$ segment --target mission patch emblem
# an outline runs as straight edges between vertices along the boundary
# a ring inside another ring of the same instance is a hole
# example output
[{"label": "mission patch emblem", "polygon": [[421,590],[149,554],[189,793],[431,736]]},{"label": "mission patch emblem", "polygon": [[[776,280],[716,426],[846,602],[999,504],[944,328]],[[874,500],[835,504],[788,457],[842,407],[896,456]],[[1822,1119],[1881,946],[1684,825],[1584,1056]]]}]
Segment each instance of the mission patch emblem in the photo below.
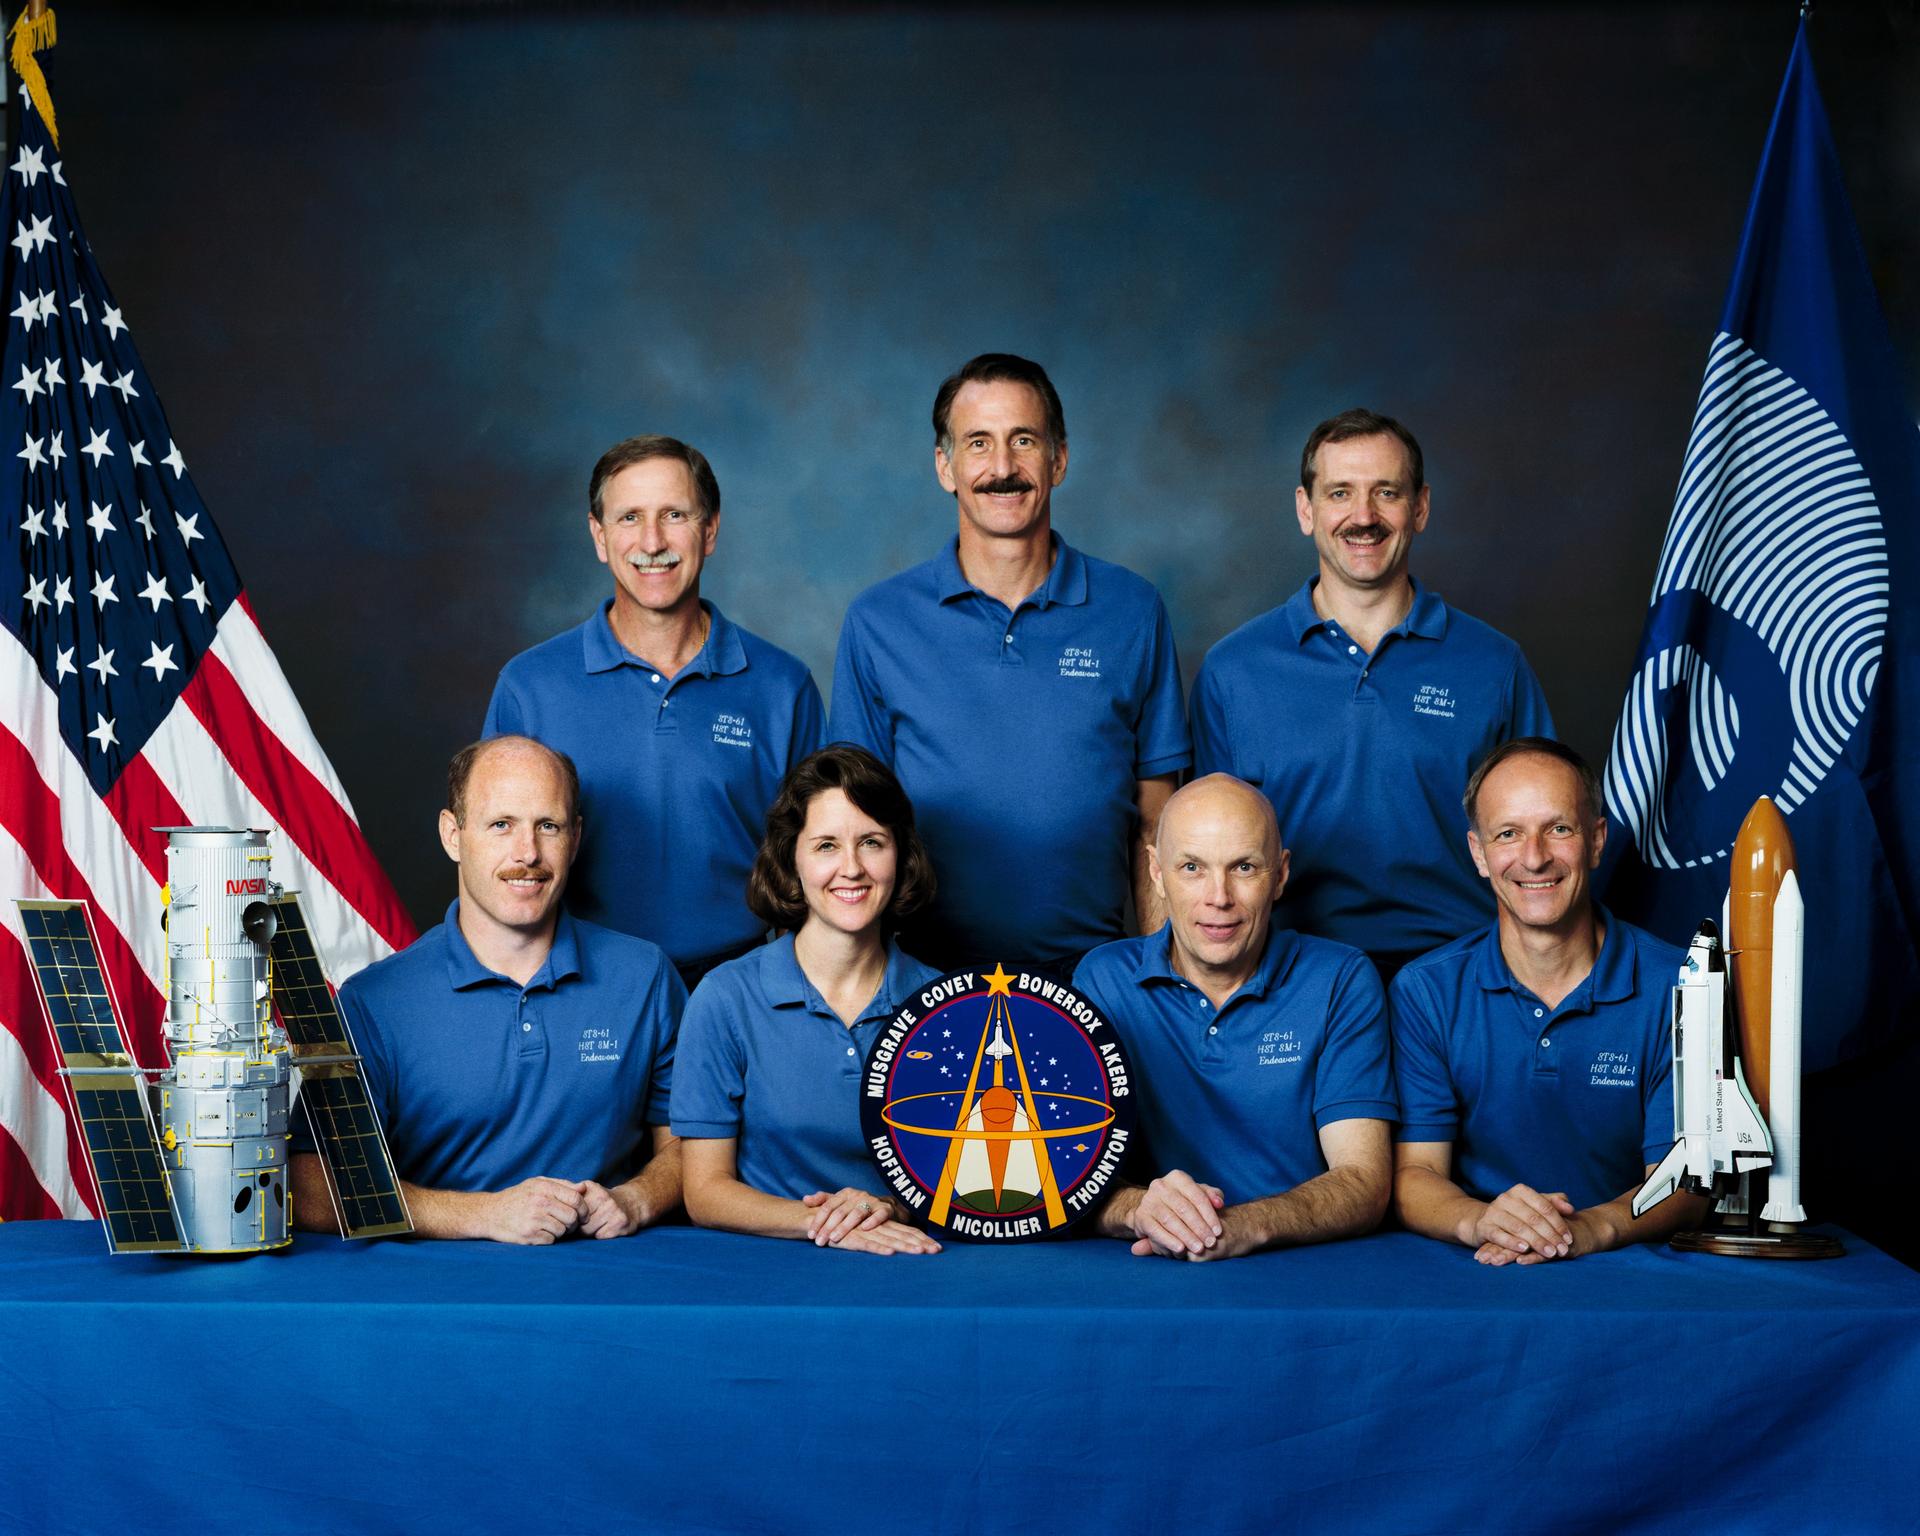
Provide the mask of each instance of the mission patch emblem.
[{"label": "mission patch emblem", "polygon": [[889,1191],[936,1233],[971,1241],[1027,1241],[1056,1234],[1099,1206],[1120,1168],[1133,1134],[1129,1071],[1121,1042],[1090,1002],[1065,983],[996,966],[990,974],[958,973],[930,983],[905,1004],[876,1038],[860,1082],[863,1133]]}]

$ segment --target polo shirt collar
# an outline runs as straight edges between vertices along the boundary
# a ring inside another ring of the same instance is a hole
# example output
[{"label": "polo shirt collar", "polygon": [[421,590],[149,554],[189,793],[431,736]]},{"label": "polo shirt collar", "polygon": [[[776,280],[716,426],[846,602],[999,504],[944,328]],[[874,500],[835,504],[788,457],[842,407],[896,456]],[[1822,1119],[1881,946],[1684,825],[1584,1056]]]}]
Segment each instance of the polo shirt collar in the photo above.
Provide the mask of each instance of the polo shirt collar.
[{"label": "polo shirt collar", "polygon": [[[1590,1006],[1627,1000],[1635,994],[1637,983],[1637,948],[1628,929],[1598,902],[1594,910],[1605,931],[1605,939],[1590,973],[1561,1004],[1562,1008],[1584,995]],[[1497,921],[1481,938],[1473,972],[1478,985],[1485,991],[1518,991],[1518,987],[1500,947]]]},{"label": "polo shirt collar", "polygon": [[[1406,617],[1388,633],[1406,633],[1433,639],[1443,638],[1447,629],[1448,609],[1438,593],[1426,588],[1415,578],[1410,578],[1414,593],[1412,605]],[[1315,611],[1313,590],[1318,580],[1317,575],[1309,578],[1283,606],[1281,611],[1296,645],[1328,622]]]},{"label": "polo shirt collar", "polygon": [[[710,622],[708,637],[685,671],[703,676],[728,675],[744,670],[748,662],[738,629],[712,603],[702,598],[701,605]],[[646,660],[626,650],[615,635],[609,618],[614,599],[608,598],[584,626],[584,648],[585,670],[590,674],[607,672],[626,665],[652,667]]]},{"label": "polo shirt collar", "polygon": [[[760,949],[758,953],[761,988],[770,1007],[802,1007],[841,1022],[805,975],[795,953],[793,933],[785,934]],[[897,939],[887,940],[887,964],[879,989],[862,1013],[861,1020],[892,1016],[908,989],[904,976],[905,964]]]},{"label": "polo shirt collar", "polygon": [[[1238,1003],[1242,998],[1255,999],[1263,998],[1283,983],[1298,955],[1299,936],[1291,930],[1270,927],[1265,950],[1255,971],[1230,997],[1224,1007]],[[1142,985],[1162,981],[1182,985],[1193,985],[1173,969],[1171,962],[1171,920],[1143,942],[1140,960],[1135,971],[1135,981]]]},{"label": "polo shirt collar", "polygon": [[[1056,604],[1079,606],[1088,600],[1085,558],[1054,531],[1050,536],[1056,557],[1043,584],[1025,601],[1043,609]],[[956,535],[936,558],[934,574],[936,599],[942,603],[978,590],[965,576],[958,559],[958,539]]]},{"label": "polo shirt collar", "polygon": [[1417,579],[1411,579],[1414,593],[1413,603],[1407,616],[1398,627],[1411,634],[1436,640],[1444,637],[1447,628],[1448,610],[1438,593],[1421,585]]},{"label": "polo shirt collar", "polygon": [[1637,948],[1630,930],[1596,902],[1596,914],[1605,928],[1605,939],[1589,979],[1595,1004],[1623,1001],[1633,996],[1637,989]]},{"label": "polo shirt collar", "polygon": [[[454,991],[478,985],[512,980],[487,968],[473,952],[458,924],[459,900],[457,896],[447,909],[443,923],[448,977]],[[554,987],[559,981],[581,975],[579,945],[574,920],[563,907],[559,915],[550,952],[524,990]]]}]

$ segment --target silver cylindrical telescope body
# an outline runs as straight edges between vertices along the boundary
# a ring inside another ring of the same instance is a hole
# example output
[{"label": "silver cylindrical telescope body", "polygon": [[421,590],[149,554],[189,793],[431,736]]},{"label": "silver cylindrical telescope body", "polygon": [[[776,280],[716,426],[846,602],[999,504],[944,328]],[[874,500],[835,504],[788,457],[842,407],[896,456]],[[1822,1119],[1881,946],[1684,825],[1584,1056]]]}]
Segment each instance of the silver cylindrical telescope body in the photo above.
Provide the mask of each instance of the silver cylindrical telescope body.
[{"label": "silver cylindrical telescope body", "polygon": [[284,1036],[272,1020],[269,957],[272,913],[267,834],[244,828],[169,829],[166,906],[168,1009],[166,1027],[175,1062],[154,1087],[155,1108],[185,1242],[195,1251],[248,1251],[282,1246],[289,1240],[287,1170],[290,1065]]}]

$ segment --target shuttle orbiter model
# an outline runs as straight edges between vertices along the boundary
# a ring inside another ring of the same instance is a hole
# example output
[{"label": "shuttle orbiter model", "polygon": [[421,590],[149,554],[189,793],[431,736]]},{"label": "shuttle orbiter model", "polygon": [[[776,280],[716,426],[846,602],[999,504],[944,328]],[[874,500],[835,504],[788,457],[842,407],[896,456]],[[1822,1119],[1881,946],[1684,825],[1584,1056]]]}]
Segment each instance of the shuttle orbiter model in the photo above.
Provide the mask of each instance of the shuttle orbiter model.
[{"label": "shuttle orbiter model", "polygon": [[1747,1083],[1727,1010],[1727,968],[1715,924],[1707,920],[1695,935],[1672,991],[1673,1092],[1676,1143],[1631,1202],[1636,1218],[1682,1187],[1704,1196],[1737,1193],[1740,1176],[1771,1164],[1773,1142]]},{"label": "shuttle orbiter model", "polygon": [[[1714,1217],[1703,1231],[1676,1236],[1675,1246],[1747,1255],[1826,1257],[1842,1252],[1836,1239],[1798,1231],[1807,1219],[1801,1200],[1800,1133],[1803,975],[1805,914],[1786,817],[1763,795],[1745,817],[1735,842],[1723,924],[1729,945],[1723,957],[1714,923],[1704,922],[1689,949],[1673,1001],[1673,1093],[1675,1145],[1631,1202],[1637,1218],[1681,1187],[1719,1198]],[[1764,1206],[1754,1214],[1759,1198],[1750,1176],[1768,1175]]]}]

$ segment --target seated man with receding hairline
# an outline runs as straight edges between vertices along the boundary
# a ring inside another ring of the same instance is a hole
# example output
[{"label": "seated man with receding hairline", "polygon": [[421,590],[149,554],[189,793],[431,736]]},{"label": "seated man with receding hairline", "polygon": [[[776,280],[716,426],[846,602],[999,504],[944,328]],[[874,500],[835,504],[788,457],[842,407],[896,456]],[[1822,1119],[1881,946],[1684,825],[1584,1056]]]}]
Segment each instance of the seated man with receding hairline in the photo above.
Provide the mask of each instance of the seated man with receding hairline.
[{"label": "seated man with receding hairline", "polygon": [[1384,991],[1370,960],[1350,946],[1271,927],[1272,910],[1286,884],[1289,863],[1272,806],[1257,789],[1218,773],[1181,788],[1166,805],[1150,855],[1150,875],[1170,914],[1159,932],[1101,946],[1085,957],[1073,978],[1120,1033],[1133,1068],[1140,1126],[1156,1165],[1168,1169],[1145,1188],[1124,1185],[1102,1207],[1100,1230],[1132,1242],[1134,1254],[1204,1260],[1359,1235],[1378,1225],[1388,1205],[1391,1173],[1389,1126],[1396,1118]]},{"label": "seated man with receding hairline", "polygon": [[[459,893],[442,923],[404,950],[352,976],[339,994],[415,1225],[420,1234],[544,1245],[571,1234],[601,1238],[629,1235],[676,1209],[681,1201],[680,1151],[667,1126],[671,1060],[686,991],[659,947],[570,916],[560,902],[582,833],[577,775],[568,757],[524,736],[503,736],[470,746],[454,757],[439,829],[444,849],[457,866]],[[320,1161],[297,1136],[292,1168],[296,1223],[311,1230],[336,1230]]]},{"label": "seated man with receding hairline", "polygon": [[1392,986],[1395,1063],[1402,1114],[1394,1198],[1399,1218],[1410,1231],[1468,1246],[1483,1265],[1533,1265],[1665,1237],[1704,1214],[1705,1201],[1680,1194],[1635,1220],[1630,1199],[1672,1143],[1670,992],[1684,957],[1680,950],[1609,914],[1593,900],[1588,878],[1602,856],[1607,831],[1595,775],[1578,754],[1551,739],[1522,737],[1495,748],[1473,772],[1464,795],[1470,854],[1495,899],[1495,925],[1439,948],[1400,970]]}]

